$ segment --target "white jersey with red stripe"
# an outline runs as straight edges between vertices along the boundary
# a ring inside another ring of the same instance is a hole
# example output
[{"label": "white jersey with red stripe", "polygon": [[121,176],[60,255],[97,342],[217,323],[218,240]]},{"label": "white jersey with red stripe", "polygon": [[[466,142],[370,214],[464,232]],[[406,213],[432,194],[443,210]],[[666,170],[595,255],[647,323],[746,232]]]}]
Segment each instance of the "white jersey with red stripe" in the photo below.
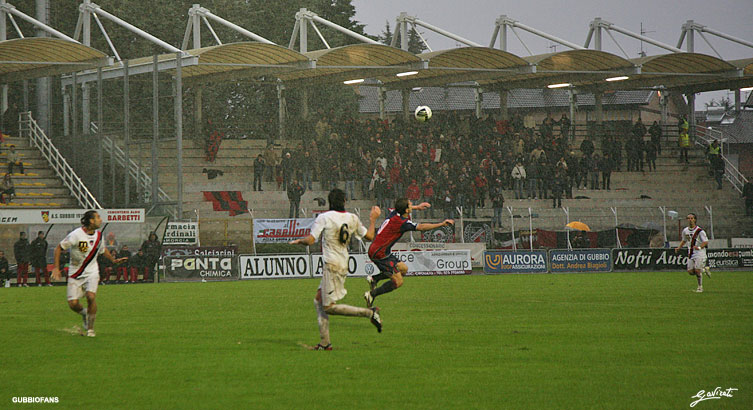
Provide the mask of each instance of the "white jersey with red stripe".
[{"label": "white jersey with red stripe", "polygon": [[97,261],[98,254],[104,253],[106,248],[102,245],[102,232],[96,231],[90,235],[83,230],[82,226],[69,233],[60,243],[60,247],[64,250],[70,249],[70,254],[69,277],[76,278],[85,278],[91,275],[100,273]]},{"label": "white jersey with red stripe", "polygon": [[699,246],[701,243],[709,241],[705,232],[700,226],[696,226],[696,227],[692,229],[688,227],[685,227],[682,232],[682,239],[686,242],[688,250],[688,257],[695,258],[706,258],[706,252],[705,248],[699,250],[692,248]]}]

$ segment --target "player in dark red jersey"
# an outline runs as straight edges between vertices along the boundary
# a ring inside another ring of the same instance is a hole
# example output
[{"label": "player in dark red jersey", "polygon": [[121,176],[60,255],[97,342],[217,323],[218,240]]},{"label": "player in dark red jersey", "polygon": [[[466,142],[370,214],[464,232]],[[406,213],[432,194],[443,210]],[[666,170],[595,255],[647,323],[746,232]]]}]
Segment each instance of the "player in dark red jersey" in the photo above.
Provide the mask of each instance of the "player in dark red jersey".
[{"label": "player in dark red jersey", "polygon": [[[395,255],[391,253],[391,247],[402,237],[403,233],[410,231],[425,231],[448,225],[454,225],[454,220],[447,219],[439,223],[426,223],[416,224],[410,220],[411,210],[423,210],[429,208],[430,204],[425,202],[415,206],[407,198],[401,198],[396,200],[394,209],[380,227],[377,234],[369,248],[368,254],[370,259],[380,270],[379,274],[367,277],[371,290],[363,295],[368,307],[372,306],[375,297],[392,291],[400,287],[403,282],[403,276],[408,272],[407,264],[398,261]],[[378,282],[385,279],[391,279],[378,287]]]}]

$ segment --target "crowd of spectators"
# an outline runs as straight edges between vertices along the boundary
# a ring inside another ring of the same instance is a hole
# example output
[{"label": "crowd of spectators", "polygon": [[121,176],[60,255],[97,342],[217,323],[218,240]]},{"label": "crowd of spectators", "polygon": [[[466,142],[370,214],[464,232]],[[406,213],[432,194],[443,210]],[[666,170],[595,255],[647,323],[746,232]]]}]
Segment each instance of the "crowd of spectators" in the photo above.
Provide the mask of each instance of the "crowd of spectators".
[{"label": "crowd of spectators", "polygon": [[373,199],[381,207],[386,208],[398,197],[406,197],[414,202],[427,201],[434,205],[425,213],[427,217],[458,217],[457,209],[462,209],[466,217],[475,218],[477,209],[492,205],[496,219],[501,218],[505,191],[512,191],[515,199],[552,199],[552,207],[560,207],[562,198],[573,198],[573,189],[610,190],[611,172],[623,170],[623,152],[626,159],[625,170],[639,172],[656,170],[656,157],[661,151],[661,128],[655,121],[648,130],[640,119],[623,129],[596,128],[576,147],[573,143],[573,125],[565,113],[556,121],[550,114],[539,124],[515,114],[509,121],[498,121],[491,118],[477,119],[473,116],[462,117],[456,112],[436,113],[430,122],[343,118],[321,115],[317,121],[291,137],[305,142],[281,152],[271,145],[254,160],[254,190],[261,189],[261,180],[276,182],[277,189],[288,191],[292,214],[296,215],[302,191],[311,190],[317,181],[323,191],[338,186],[345,189],[348,199]]}]

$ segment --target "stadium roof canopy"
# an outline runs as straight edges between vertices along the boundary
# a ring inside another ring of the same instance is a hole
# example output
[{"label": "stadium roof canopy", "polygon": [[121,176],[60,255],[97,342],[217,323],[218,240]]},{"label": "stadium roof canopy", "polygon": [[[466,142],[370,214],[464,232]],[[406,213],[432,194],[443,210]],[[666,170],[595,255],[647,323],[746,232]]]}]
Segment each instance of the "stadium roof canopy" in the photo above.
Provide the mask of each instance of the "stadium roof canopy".
[{"label": "stadium roof canopy", "polygon": [[5,83],[16,81],[69,73],[110,65],[113,61],[103,53],[93,48],[78,43],[60,39],[40,37],[31,37],[0,41],[0,82]]},{"label": "stadium roof canopy", "polygon": [[[585,49],[522,57],[501,50],[484,47],[464,47],[415,55],[401,49],[384,45],[358,44],[304,53],[276,45],[257,42],[240,42],[183,51],[181,61],[183,78],[196,83],[215,82],[241,78],[267,82],[282,82],[290,88],[315,84],[334,84],[353,79],[372,79],[387,89],[407,89],[415,87],[443,86],[466,83],[493,89],[541,88],[551,84],[570,83],[573,87],[594,90],[624,90],[654,88],[676,89],[685,92],[697,92],[753,86],[753,58],[728,62],[711,56],[697,53],[674,53],[629,60],[607,52]],[[78,71],[77,81],[82,82],[96,81],[96,72],[91,68],[105,65],[107,59],[103,53],[76,43],[46,38],[32,38],[0,42],[0,80],[8,81]],[[130,75],[150,72],[153,68],[153,56],[129,60]],[[159,55],[159,70],[174,74],[178,53]],[[103,68],[103,78],[116,78],[123,75],[122,63]],[[609,77],[629,77],[623,81],[605,82]],[[399,77],[395,75],[408,71],[418,73]],[[73,79],[63,78],[63,84],[70,84]]]}]

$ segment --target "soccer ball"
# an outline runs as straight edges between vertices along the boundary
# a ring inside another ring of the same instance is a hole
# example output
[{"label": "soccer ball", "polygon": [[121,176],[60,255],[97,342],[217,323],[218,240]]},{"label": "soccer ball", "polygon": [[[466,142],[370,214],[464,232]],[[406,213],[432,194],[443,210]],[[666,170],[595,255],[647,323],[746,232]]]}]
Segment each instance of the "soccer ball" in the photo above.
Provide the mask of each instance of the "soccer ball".
[{"label": "soccer ball", "polygon": [[431,118],[432,114],[432,113],[431,109],[427,106],[418,106],[415,111],[414,115],[417,120],[421,122],[423,122],[427,121]]}]

